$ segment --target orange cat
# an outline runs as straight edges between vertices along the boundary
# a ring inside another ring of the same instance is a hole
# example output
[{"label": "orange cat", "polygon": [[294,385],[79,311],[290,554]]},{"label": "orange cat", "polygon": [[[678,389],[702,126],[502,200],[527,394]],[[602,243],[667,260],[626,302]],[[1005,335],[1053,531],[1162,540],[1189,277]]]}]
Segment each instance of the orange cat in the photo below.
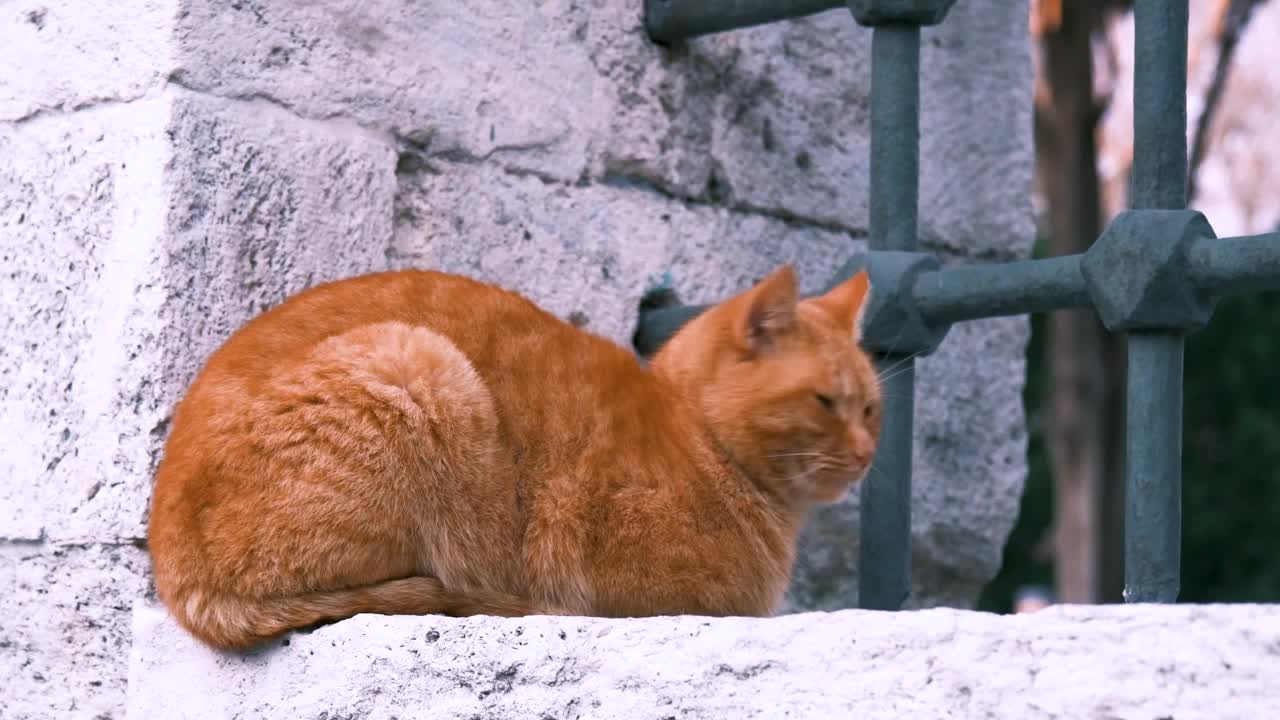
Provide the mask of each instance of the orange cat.
[{"label": "orange cat", "polygon": [[249,323],[212,356],[179,406],[156,480],[149,529],[157,589],[175,618],[194,635],[216,648],[244,648],[294,628],[364,613],[645,616],[666,614],[767,615],[775,610],[787,586],[798,534],[812,505],[839,499],[868,468],[879,433],[879,388],[870,360],[855,346],[858,317],[869,287],[862,273],[820,298],[798,301],[794,273],[786,266],[741,295],[708,310],[673,337],[646,370],[630,352],[561,321],[514,293],[452,275],[414,271],[374,274],[304,291]]}]

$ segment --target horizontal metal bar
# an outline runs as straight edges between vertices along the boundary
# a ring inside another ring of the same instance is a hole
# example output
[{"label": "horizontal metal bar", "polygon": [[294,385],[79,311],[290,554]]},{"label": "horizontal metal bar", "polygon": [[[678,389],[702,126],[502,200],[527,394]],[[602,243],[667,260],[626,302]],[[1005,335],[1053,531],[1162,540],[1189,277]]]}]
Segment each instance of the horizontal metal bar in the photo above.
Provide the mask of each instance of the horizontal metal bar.
[{"label": "horizontal metal bar", "polygon": [[[911,288],[912,299],[928,325],[937,326],[984,318],[1089,306],[1090,298],[1080,267],[1080,254],[1061,257],[995,264],[986,264],[947,268],[938,271],[922,273]],[[711,305],[667,307],[641,311],[633,345],[642,356],[649,357],[687,322],[711,307]]]},{"label": "horizontal metal bar", "polygon": [[1190,274],[1194,283],[1200,288],[1217,296],[1280,289],[1280,232],[1257,235],[1216,239],[1202,238],[1195,241],[1189,251]]},{"label": "horizontal metal bar", "polygon": [[1080,269],[1081,254],[1060,257],[996,264],[986,264],[949,268],[919,275],[912,290],[916,304],[928,324],[937,325],[984,318],[1089,306],[1090,298],[1086,283]]},{"label": "horizontal metal bar", "polygon": [[645,0],[645,23],[649,35],[655,42],[668,43],[701,35],[721,32],[813,14],[845,6],[844,0]]},{"label": "horizontal metal bar", "polygon": [[[1006,263],[951,267],[918,275],[911,290],[912,299],[927,324],[937,327],[977,319],[1091,306],[1091,297],[1080,269],[1082,254]],[[1280,289],[1280,232],[1241,237],[1197,239],[1188,250],[1190,277],[1197,287],[1216,296]],[[669,307],[642,311],[635,339],[635,347],[644,357],[652,354],[682,326],[710,305]]]}]

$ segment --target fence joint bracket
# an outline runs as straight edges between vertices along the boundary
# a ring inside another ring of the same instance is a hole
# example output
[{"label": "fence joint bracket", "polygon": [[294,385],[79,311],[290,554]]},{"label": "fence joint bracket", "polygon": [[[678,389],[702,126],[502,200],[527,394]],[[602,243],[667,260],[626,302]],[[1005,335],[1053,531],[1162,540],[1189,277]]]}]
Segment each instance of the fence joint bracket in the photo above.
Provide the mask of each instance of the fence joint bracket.
[{"label": "fence joint bracket", "polygon": [[860,345],[866,351],[889,356],[927,355],[936,350],[949,330],[950,325],[930,323],[924,316],[916,300],[914,291],[918,276],[939,270],[941,264],[931,254],[920,252],[871,250],[855,256],[845,264],[832,280],[832,286],[864,269],[868,272],[871,288],[862,320]]},{"label": "fence joint bracket", "polygon": [[1125,332],[1133,330],[1195,330],[1206,326],[1212,314],[1214,298],[1195,284],[1189,255],[1193,244],[1200,240],[1217,237],[1202,213],[1190,210],[1139,209],[1123,212],[1114,219],[1082,259],[1081,269],[1094,304],[1105,326],[1112,332]]}]

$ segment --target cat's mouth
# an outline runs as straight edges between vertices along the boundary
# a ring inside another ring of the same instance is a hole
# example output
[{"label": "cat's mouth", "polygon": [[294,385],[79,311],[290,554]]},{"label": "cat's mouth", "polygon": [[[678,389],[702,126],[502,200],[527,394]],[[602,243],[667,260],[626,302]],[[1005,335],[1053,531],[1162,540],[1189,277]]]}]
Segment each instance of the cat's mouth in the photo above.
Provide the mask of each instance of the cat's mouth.
[{"label": "cat's mouth", "polygon": [[857,469],[851,469],[846,472],[833,472],[818,480],[814,487],[813,500],[819,504],[833,504],[843,501],[848,495],[852,487],[864,479],[869,468],[864,467]]}]

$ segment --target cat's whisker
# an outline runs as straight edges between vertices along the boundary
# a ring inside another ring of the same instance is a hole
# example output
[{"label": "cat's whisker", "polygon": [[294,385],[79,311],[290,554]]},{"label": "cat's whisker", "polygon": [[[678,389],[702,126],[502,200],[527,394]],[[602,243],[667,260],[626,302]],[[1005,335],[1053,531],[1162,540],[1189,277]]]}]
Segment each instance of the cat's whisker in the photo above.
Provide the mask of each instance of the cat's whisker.
[{"label": "cat's whisker", "polygon": [[904,370],[889,377],[880,379],[881,387],[883,393],[884,387],[887,383],[887,381],[893,378],[898,376],[902,372],[906,372]]},{"label": "cat's whisker", "polygon": [[826,458],[829,456],[823,453],[811,452],[799,452],[795,453],[787,453],[771,454],[767,456],[772,459],[776,459],[792,457],[807,457]]},{"label": "cat's whisker", "polygon": [[914,367],[908,364],[908,362],[917,358],[921,354],[917,352],[901,359],[882,371],[877,375],[877,379],[882,383]]},{"label": "cat's whisker", "polygon": [[915,358],[915,353],[904,358],[900,358],[898,359],[888,366],[880,370],[878,374],[881,375],[892,372],[895,369],[902,365],[909,360]]},{"label": "cat's whisker", "polygon": [[808,482],[820,469],[820,467],[814,467],[803,473],[792,478],[792,484],[798,484]]},{"label": "cat's whisker", "polygon": [[904,367],[890,374],[876,378],[883,385],[893,378],[903,374],[913,368]]}]

